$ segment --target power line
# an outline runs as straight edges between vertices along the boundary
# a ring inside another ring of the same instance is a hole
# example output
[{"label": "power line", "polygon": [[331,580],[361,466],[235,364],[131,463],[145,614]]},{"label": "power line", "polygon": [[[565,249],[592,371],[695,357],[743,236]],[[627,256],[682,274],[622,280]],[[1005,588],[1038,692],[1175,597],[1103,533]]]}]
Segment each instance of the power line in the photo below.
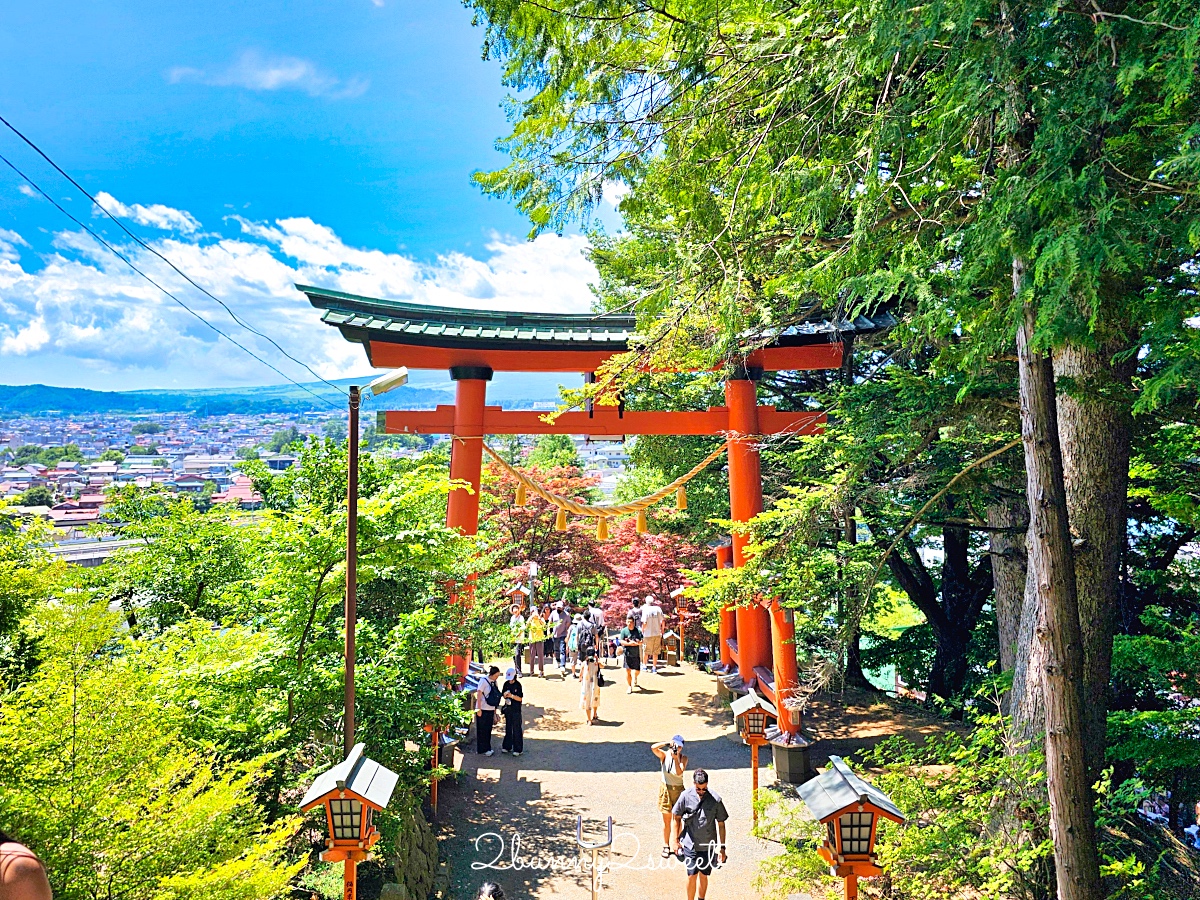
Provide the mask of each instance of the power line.
[{"label": "power line", "polygon": [[346,393],[342,388],[322,377],[303,361],[294,357],[271,337],[256,329],[240,318],[226,303],[199,284],[161,253],[144,241],[107,209],[90,193],[52,159],[36,144],[0,114],[0,121],[85,196],[135,242],[161,260],[199,291],[220,305],[237,324],[259,337],[266,340],[288,359],[304,368],[317,379],[341,393]]},{"label": "power line", "polygon": [[121,260],[135,272],[212,330],[276,373],[287,381],[307,392],[317,399],[340,411],[341,406],[316,393],[306,386],[294,380],[272,364],[262,358],[205,318],[139,268],[125,255],[116,249],[87,225],[70,213],[51,197],[35,182],[1,153],[0,160],[4,163],[65,216],[90,235],[95,240]]}]

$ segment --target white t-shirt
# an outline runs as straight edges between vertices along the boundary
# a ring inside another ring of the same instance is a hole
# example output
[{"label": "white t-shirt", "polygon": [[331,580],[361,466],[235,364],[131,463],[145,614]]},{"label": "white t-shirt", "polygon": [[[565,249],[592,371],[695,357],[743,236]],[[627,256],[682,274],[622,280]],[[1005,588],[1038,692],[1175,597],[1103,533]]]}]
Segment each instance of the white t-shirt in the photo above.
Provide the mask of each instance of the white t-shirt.
[{"label": "white t-shirt", "polygon": [[663,611],[657,604],[646,604],[641,611],[641,623],[644,636],[649,637],[660,637],[662,633],[663,620],[664,616]]}]

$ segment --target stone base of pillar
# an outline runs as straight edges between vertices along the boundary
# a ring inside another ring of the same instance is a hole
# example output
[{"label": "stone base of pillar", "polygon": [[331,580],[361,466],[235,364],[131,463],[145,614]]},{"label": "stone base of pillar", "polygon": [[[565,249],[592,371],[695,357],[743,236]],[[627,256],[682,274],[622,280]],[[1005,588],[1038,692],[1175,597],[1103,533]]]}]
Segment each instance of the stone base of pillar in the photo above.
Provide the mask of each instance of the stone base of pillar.
[{"label": "stone base of pillar", "polygon": [[803,784],[817,775],[816,771],[812,768],[810,760],[810,745],[805,741],[803,744],[782,745],[775,743],[771,744],[776,777],[779,782],[794,784]]},{"label": "stone base of pillar", "polygon": [[717,680],[717,697],[724,702],[731,702],[747,694],[748,689],[738,674],[736,672],[727,675],[719,676]]}]

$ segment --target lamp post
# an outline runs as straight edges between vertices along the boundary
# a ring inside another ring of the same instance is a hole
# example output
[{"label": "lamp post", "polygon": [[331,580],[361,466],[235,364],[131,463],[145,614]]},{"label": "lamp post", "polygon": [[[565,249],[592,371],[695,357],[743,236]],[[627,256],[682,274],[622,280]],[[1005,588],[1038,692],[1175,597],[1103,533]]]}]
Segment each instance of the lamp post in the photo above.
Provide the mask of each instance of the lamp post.
[{"label": "lamp post", "polygon": [[404,366],[376,378],[362,392],[357,384],[349,387],[348,469],[347,498],[348,521],[347,526],[345,616],[345,680],[344,753],[348,758],[354,745],[355,725],[355,666],[356,656],[355,639],[357,612],[357,523],[359,436],[359,410],[363,393],[368,397],[378,396],[408,382],[408,370]]},{"label": "lamp post", "polygon": [[767,743],[766,732],[769,717],[777,719],[778,715],[775,707],[752,690],[731,705],[740,733],[747,744],[751,747],[752,760],[752,822],[756,827],[757,821],[758,771],[758,749]]},{"label": "lamp post", "polygon": [[374,814],[386,808],[398,780],[397,774],[363,755],[364,744],[356,744],[348,754],[344,761],[318,776],[301,802],[301,809],[306,812],[319,806],[324,808],[327,832],[324,851],[319,856],[324,862],[344,862],[344,883],[343,900],[356,900],[357,884],[356,869],[358,862],[366,859],[380,836],[374,822]]},{"label": "lamp post", "polygon": [[874,877],[883,873],[874,851],[879,820],[884,818],[903,825],[905,817],[898,807],[879,789],[855,775],[839,756],[829,756],[830,766],[825,772],[799,787],[798,794],[814,818],[826,826],[826,838],[817,853],[829,864],[831,875],[844,879],[844,900],[855,900],[859,897],[857,882],[860,877]]}]

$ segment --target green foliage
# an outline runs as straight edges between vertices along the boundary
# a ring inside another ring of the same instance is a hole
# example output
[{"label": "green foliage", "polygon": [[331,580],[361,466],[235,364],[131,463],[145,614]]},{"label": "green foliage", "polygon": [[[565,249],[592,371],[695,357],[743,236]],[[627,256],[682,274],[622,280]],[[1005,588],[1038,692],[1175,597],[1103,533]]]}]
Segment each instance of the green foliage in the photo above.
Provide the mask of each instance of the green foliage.
[{"label": "green foliage", "polygon": [[281,896],[301,864],[287,863],[283,848],[296,824],[287,818],[268,825],[254,799],[254,784],[268,761],[255,760],[242,767],[215,768],[207,753],[183,737],[183,714],[154,702],[154,674],[143,666],[142,647],[122,637],[115,617],[79,593],[57,605],[38,608],[30,625],[39,635],[44,656],[35,676],[0,702],[0,812],[7,826],[37,851],[47,866],[55,896],[68,900],[117,895],[132,898],[268,898]]},{"label": "green foliage", "polygon": [[[50,867],[57,897],[97,897],[102,876],[133,898],[266,898],[282,893],[299,867],[294,802],[314,772],[341,760],[346,523],[344,447],[316,439],[305,446],[293,471],[256,470],[274,506],[256,517],[203,508],[203,498],[173,497],[160,489],[118,484],[108,490],[108,509],[133,544],[96,569],[67,568],[45,554],[43,522],[0,532],[0,678],[12,692],[0,698],[0,815],[40,852]],[[446,601],[444,584],[464,580],[475,559],[475,545],[444,525],[448,483],[444,455],[418,460],[364,461],[359,511],[358,733],[374,757],[401,774],[392,810],[379,819],[384,839],[377,851],[386,858],[428,789],[430,757],[424,724],[452,726],[464,721],[456,693],[445,690],[447,635],[470,639],[483,630],[476,617]],[[38,813],[47,795],[53,815]]]},{"label": "green foliage", "polygon": [[25,506],[53,506],[55,503],[53,492],[46,486],[42,485],[38,485],[28,489],[18,496],[18,505]]},{"label": "green foliage", "polygon": [[33,603],[46,597],[64,571],[64,565],[46,552],[45,543],[49,538],[49,525],[39,518],[25,524],[23,528],[0,529],[0,640],[10,634]]},{"label": "green foliage", "polygon": [[146,495],[136,488],[126,488],[110,493],[111,511],[125,524],[121,535],[144,542],[118,551],[113,561],[116,565],[102,574],[106,594],[119,603],[139,629],[157,633],[195,614],[214,621],[222,621],[226,610],[222,595],[225,589],[249,575],[245,543],[254,537],[235,523],[229,510],[198,511],[190,497],[173,498],[163,494]]},{"label": "green foliage", "polygon": [[266,449],[273,453],[280,453],[295,444],[303,443],[304,437],[295,426],[290,426],[289,428],[277,431],[272,436],[266,445]]},{"label": "green foliage", "polygon": [[157,434],[163,431],[163,427],[160,423],[152,422],[140,422],[133,425],[130,430],[131,434],[135,436],[146,434]]},{"label": "green foliage", "polygon": [[526,459],[526,465],[543,469],[548,469],[560,467],[582,469],[582,463],[572,439],[569,435],[547,434],[538,437],[534,447]]},{"label": "green foliage", "polygon": [[23,445],[12,451],[13,465],[18,466],[23,466],[31,464],[40,464],[52,469],[61,461],[66,461],[82,463],[86,460],[77,444],[72,443],[64,446],[40,447],[36,445]]},{"label": "green foliage", "polygon": [[99,458],[99,461],[104,462],[115,462],[119,464],[125,461],[125,454],[118,450],[114,449],[110,449],[103,452]]}]

